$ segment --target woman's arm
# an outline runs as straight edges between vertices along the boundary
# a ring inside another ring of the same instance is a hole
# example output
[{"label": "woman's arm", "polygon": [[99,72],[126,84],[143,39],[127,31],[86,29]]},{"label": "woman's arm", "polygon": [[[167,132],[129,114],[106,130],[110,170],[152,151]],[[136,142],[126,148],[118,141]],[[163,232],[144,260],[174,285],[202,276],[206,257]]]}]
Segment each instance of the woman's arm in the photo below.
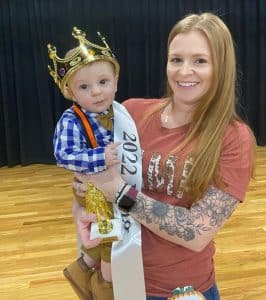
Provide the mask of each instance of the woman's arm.
[{"label": "woman's arm", "polygon": [[[190,249],[194,251],[200,251],[204,249],[231,215],[235,209],[239,201],[228,194],[214,187],[210,187],[210,189],[205,193],[204,197],[192,205],[189,209],[182,207],[164,203],[151,198],[140,192],[137,193],[135,204],[130,211],[130,215],[147,228],[159,236],[174,243]],[[109,201],[114,202],[117,192],[124,186],[124,182],[116,168],[110,168],[103,172],[90,176],[89,181],[94,183],[96,187],[100,189],[105,195]],[[83,184],[77,183],[75,188],[85,190],[87,179],[85,175],[75,174]],[[129,190],[125,189],[123,195]]]},{"label": "woman's arm", "polygon": [[204,249],[233,213],[239,201],[228,194],[212,186],[205,194],[203,198],[195,203],[188,209],[183,207],[167,204],[160,201],[157,201],[139,192],[136,198],[136,202],[129,214],[150,230],[159,236],[167,240],[195,251],[200,251]]}]

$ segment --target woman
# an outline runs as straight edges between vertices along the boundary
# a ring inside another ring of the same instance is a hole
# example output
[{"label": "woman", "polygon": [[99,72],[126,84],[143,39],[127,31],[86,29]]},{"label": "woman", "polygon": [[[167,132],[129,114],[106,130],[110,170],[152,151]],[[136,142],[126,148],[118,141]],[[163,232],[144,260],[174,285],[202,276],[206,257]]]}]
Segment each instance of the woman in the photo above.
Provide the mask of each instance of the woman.
[{"label": "woman", "polygon": [[[72,183],[76,189],[85,189],[85,184],[88,180],[93,183],[105,194],[109,201],[114,202],[142,225],[142,249],[147,300],[168,299],[173,288],[190,285],[204,294],[207,299],[220,299],[216,284],[213,260],[215,249],[213,239],[229,218],[239,203],[243,201],[253,171],[255,154],[255,139],[250,129],[237,115],[235,110],[236,98],[235,94],[236,72],[235,52],[231,35],[227,27],[220,18],[210,13],[204,13],[199,15],[189,15],[176,24],[171,30],[168,40],[168,54],[167,67],[168,93],[165,99],[131,99],[123,103],[131,114],[136,123],[143,152],[143,189],[139,191],[126,184],[115,168],[88,178],[82,177],[78,178],[84,183]],[[81,210],[75,206],[76,218],[81,232],[86,230],[86,220],[80,218]],[[91,244],[86,240],[87,246]]]}]

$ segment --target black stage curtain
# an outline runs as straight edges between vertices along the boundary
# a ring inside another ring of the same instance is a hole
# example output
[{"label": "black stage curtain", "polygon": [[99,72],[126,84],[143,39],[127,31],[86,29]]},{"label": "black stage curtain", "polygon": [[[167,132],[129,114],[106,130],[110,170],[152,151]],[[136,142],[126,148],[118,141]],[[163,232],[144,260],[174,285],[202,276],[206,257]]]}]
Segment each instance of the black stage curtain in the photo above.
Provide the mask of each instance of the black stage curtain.
[{"label": "black stage curtain", "polygon": [[134,0],[1,0],[0,7],[0,113],[0,166],[26,165],[36,163],[54,163],[52,148],[52,138],[55,125],[63,110],[70,106],[71,102],[64,99],[48,74],[47,66],[49,62],[46,43],[56,44],[59,55],[63,56],[66,50],[76,45],[71,35],[72,27],[77,26],[86,31],[89,39],[97,41],[96,29],[105,35],[109,44],[116,54],[121,65],[121,73],[117,98],[120,102],[129,97],[157,97],[163,95],[165,83],[166,46],[167,35],[175,22],[187,13],[210,11],[217,13],[228,25],[232,32],[236,44],[239,74],[239,96],[240,112],[255,132],[259,145],[266,145],[266,130],[264,121],[266,117],[265,101],[266,71],[266,54],[265,36],[266,0]]}]

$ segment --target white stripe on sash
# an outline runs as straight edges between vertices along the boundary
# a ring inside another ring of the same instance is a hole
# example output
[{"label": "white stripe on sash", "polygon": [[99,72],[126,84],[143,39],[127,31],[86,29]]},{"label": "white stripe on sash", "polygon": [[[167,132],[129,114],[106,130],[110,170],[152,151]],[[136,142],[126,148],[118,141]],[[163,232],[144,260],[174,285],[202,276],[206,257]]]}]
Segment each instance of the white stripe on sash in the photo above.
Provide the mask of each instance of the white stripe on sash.
[{"label": "white stripe on sash", "polygon": [[[115,217],[120,217],[124,225],[122,226],[123,234],[123,239],[112,243],[111,262],[112,276],[114,296],[115,300],[146,300],[141,243],[141,228],[140,224],[127,214],[121,213],[115,204],[114,206]],[[135,186],[137,190],[141,190],[142,180],[142,161],[140,143],[136,127],[134,121],[124,106],[115,101],[113,102],[114,114],[114,141],[120,141],[122,142],[118,149],[118,158],[122,162],[120,172],[128,183]]]}]

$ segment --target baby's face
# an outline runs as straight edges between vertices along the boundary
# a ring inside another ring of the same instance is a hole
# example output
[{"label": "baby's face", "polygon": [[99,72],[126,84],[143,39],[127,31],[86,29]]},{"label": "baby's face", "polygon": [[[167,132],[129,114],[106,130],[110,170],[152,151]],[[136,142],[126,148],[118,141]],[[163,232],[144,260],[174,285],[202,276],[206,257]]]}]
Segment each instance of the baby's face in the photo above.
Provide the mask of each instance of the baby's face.
[{"label": "baby's face", "polygon": [[104,111],[109,108],[112,103],[114,99],[117,88],[118,76],[115,74],[113,65],[109,62],[105,61],[95,61],[84,66],[74,73],[69,80],[68,85],[68,92],[72,99],[87,111],[99,113]]}]

